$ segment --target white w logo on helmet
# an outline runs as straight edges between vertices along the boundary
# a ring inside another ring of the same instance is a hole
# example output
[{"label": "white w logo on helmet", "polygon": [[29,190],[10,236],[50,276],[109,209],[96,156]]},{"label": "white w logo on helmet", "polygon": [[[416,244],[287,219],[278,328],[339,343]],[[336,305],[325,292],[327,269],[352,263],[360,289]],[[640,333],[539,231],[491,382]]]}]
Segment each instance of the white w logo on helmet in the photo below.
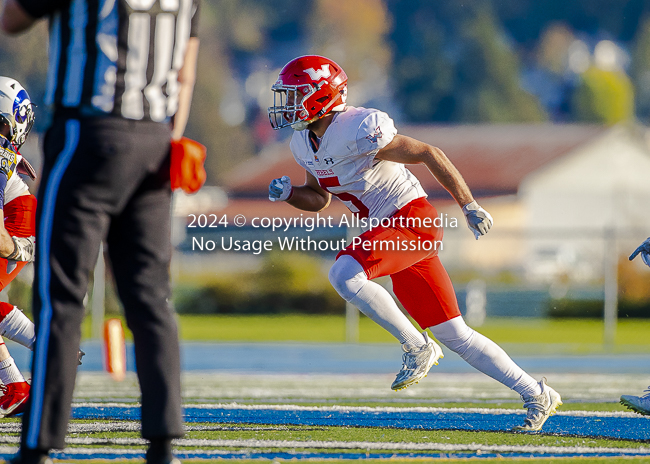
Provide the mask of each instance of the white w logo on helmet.
[{"label": "white w logo on helmet", "polygon": [[326,78],[331,76],[330,65],[328,64],[323,64],[319,70],[312,68],[302,70],[309,75],[312,80],[317,81],[321,79]]}]

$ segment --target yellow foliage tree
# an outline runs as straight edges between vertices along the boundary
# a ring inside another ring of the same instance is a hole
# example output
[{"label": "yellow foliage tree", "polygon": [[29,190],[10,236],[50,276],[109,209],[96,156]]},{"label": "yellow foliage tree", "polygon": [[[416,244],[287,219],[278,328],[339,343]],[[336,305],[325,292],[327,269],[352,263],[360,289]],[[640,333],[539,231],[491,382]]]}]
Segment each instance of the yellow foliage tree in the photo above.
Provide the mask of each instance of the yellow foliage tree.
[{"label": "yellow foliage tree", "polygon": [[634,118],[634,88],[628,76],[623,71],[612,71],[600,69],[596,67],[591,67],[583,73],[581,83],[576,90],[573,101],[574,114],[577,120],[587,122],[602,123],[611,125]]}]

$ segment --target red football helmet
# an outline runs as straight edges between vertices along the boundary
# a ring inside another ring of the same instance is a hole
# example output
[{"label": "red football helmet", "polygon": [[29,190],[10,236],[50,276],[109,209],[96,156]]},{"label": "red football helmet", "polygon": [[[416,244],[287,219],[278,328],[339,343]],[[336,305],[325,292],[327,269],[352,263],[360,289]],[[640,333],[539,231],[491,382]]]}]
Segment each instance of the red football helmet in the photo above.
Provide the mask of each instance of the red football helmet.
[{"label": "red football helmet", "polygon": [[333,61],[321,56],[309,55],[296,58],[284,66],[279,75],[278,79],[271,89],[274,94],[274,106],[268,108],[269,119],[274,130],[289,126],[296,130],[303,130],[311,123],[332,111],[339,111],[344,108],[347,96],[347,76],[341,67]]}]

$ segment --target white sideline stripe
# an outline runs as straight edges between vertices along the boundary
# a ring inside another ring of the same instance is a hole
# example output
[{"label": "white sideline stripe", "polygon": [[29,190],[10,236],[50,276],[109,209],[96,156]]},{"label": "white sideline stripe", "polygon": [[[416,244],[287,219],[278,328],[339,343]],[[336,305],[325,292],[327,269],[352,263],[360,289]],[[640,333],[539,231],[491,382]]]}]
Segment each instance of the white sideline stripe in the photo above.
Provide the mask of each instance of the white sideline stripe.
[{"label": "white sideline stripe", "polygon": [[[567,453],[594,454],[617,453],[650,455],[650,448],[641,447],[637,448],[596,447],[574,446],[514,445],[485,445],[473,443],[469,444],[391,442],[343,441],[318,441],[262,440],[251,439],[237,440],[183,439],[172,440],[177,451],[206,453],[219,450],[205,450],[201,448],[178,450],[178,447],[218,447],[251,448],[336,449],[388,450],[393,451],[403,450],[408,451],[482,451],[502,453],[508,452],[521,453],[539,453],[560,454]],[[102,445],[145,446],[150,442],[140,438],[120,438],[106,439],[83,437],[66,437],[66,443],[70,445]],[[62,453],[69,454],[87,454],[91,452],[97,453],[98,448],[87,449],[86,448],[65,448]],[[0,443],[19,443],[20,437],[0,437]],[[108,448],[102,453],[119,454],[123,453],[113,448]],[[141,453],[141,450],[128,450],[134,453]]]},{"label": "white sideline stripe", "polygon": [[[221,409],[232,410],[236,409],[253,410],[313,411],[344,411],[367,412],[409,412],[438,413],[442,412],[453,413],[473,413],[499,415],[510,414],[526,414],[526,410],[520,409],[488,408],[451,408],[429,407],[379,407],[357,406],[305,406],[286,404],[288,405],[256,405],[233,403],[214,403],[202,404],[184,404],[182,409],[197,409],[216,410]],[[571,411],[562,411],[558,410],[556,414],[562,416],[589,417],[632,417],[650,420],[650,416],[642,416],[636,413],[627,411],[583,411],[579,410]],[[140,408],[140,404],[108,403],[73,403],[73,407],[104,407],[127,408],[131,409]]]},{"label": "white sideline stripe", "polygon": [[[69,423],[68,428],[68,434],[81,433],[125,432],[139,432],[142,424],[138,421],[118,421],[120,422],[89,423],[81,424]],[[286,426],[239,426],[217,425],[185,425],[185,431],[285,431],[290,429]],[[13,422],[11,423],[0,423],[0,433],[21,433],[21,424]]]},{"label": "white sideline stripe", "polygon": [[84,407],[97,407],[97,408],[101,407],[103,408],[110,407],[126,409],[134,409],[142,407],[140,403],[132,403],[110,402],[73,402],[72,405],[73,408]]}]

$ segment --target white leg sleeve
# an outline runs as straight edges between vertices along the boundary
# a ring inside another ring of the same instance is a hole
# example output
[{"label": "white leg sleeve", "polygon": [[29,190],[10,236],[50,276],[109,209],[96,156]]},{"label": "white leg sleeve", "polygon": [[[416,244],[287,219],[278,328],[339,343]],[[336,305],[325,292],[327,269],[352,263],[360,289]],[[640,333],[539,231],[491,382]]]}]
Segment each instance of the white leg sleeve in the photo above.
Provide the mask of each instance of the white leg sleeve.
[{"label": "white leg sleeve", "polygon": [[32,350],[35,338],[35,331],[33,322],[26,317],[15,305],[13,309],[0,323],[0,335],[18,343]]},{"label": "white leg sleeve", "polygon": [[347,301],[356,306],[360,311],[386,330],[401,342],[416,347],[422,346],[425,342],[424,337],[399,308],[390,294],[382,286],[368,280],[363,268],[355,259],[348,255],[343,255],[334,263],[329,273],[329,280],[338,293]]},{"label": "white leg sleeve", "polygon": [[20,382],[24,382],[25,380],[21,373],[15,364],[14,360],[11,356],[0,363],[0,381],[6,385],[12,383]]},{"label": "white leg sleeve", "polygon": [[523,397],[528,397],[541,394],[540,386],[533,378],[524,371],[508,356],[506,352],[495,343],[466,325],[463,318],[459,316],[438,325],[429,328],[436,338],[447,347],[458,354],[473,367],[505,385],[518,393]]}]

